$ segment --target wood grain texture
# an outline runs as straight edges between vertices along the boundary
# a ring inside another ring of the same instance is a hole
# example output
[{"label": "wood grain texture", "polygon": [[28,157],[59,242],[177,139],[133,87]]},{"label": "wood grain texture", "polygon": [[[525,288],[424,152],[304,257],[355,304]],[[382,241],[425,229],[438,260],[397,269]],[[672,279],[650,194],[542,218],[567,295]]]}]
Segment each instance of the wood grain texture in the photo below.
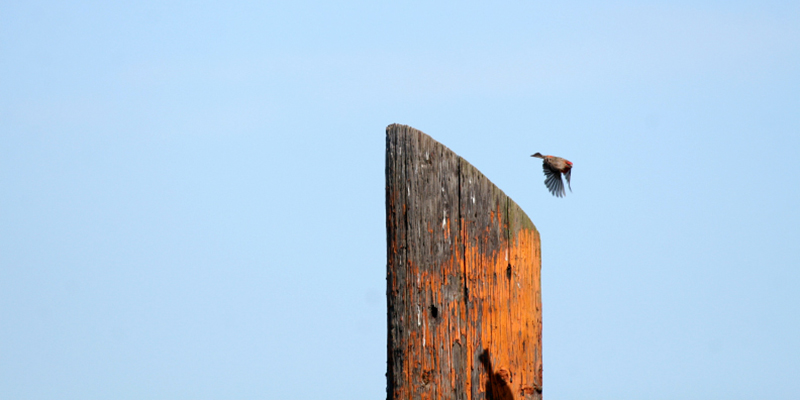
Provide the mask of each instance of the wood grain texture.
[{"label": "wood grain texture", "polygon": [[542,382],[541,301],[540,275],[541,261],[539,234],[532,222],[517,205],[475,168],[446,147],[423,133],[408,126],[393,124],[386,131],[387,296],[388,338],[387,399],[541,399]]}]

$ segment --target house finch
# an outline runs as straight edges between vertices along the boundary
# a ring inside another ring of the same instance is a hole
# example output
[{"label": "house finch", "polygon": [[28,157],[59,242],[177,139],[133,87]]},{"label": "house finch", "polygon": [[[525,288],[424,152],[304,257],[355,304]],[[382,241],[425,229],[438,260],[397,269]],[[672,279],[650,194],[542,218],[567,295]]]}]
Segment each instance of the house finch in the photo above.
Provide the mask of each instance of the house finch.
[{"label": "house finch", "polygon": [[545,181],[545,185],[554,196],[559,197],[563,197],[565,193],[561,176],[563,172],[571,192],[570,180],[573,163],[563,158],[549,155],[543,155],[537,152],[530,157],[543,158],[543,169],[546,177]]}]

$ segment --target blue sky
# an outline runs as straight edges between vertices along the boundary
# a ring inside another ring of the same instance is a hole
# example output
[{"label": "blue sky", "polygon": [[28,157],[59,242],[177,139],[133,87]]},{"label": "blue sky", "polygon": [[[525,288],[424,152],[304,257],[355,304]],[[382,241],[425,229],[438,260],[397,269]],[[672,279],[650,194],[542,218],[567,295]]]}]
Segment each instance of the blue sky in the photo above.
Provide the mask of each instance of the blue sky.
[{"label": "blue sky", "polygon": [[[793,398],[800,389],[800,271],[800,162],[800,3],[787,1],[571,2],[407,2],[400,4],[368,2],[132,2],[2,2],[0,27],[0,397],[19,399],[241,399],[384,398],[386,370],[384,128],[394,122],[419,128],[467,159],[524,208],[542,234],[544,330],[544,394],[548,399]],[[573,160],[572,194],[557,200],[544,187],[540,164],[528,156],[537,151]]]}]

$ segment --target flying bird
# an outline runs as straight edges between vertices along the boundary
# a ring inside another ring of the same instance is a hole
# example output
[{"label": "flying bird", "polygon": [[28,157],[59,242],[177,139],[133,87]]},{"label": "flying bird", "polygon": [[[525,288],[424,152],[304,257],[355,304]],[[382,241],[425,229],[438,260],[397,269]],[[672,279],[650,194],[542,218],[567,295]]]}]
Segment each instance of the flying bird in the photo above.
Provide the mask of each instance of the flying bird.
[{"label": "flying bird", "polygon": [[565,192],[561,175],[564,175],[571,191],[570,179],[573,163],[563,158],[549,155],[543,155],[537,152],[530,157],[534,157],[543,159],[543,168],[546,178],[544,183],[548,189],[554,196],[559,197],[565,196]]}]

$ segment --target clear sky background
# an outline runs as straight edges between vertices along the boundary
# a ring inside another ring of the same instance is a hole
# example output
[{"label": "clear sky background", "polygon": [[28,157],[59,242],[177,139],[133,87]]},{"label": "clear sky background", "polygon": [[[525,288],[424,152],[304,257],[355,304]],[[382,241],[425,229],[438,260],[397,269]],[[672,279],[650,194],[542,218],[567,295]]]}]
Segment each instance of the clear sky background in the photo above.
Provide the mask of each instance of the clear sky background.
[{"label": "clear sky background", "polygon": [[[541,232],[543,258],[544,394],[547,399],[794,399],[800,389],[800,85],[800,1],[425,2],[318,2],[34,1],[0,3],[0,399],[385,399],[386,347],[384,161],[386,125],[400,122],[424,131],[465,158],[522,206]],[[547,193],[536,151],[573,160],[572,192],[560,200]]]}]

